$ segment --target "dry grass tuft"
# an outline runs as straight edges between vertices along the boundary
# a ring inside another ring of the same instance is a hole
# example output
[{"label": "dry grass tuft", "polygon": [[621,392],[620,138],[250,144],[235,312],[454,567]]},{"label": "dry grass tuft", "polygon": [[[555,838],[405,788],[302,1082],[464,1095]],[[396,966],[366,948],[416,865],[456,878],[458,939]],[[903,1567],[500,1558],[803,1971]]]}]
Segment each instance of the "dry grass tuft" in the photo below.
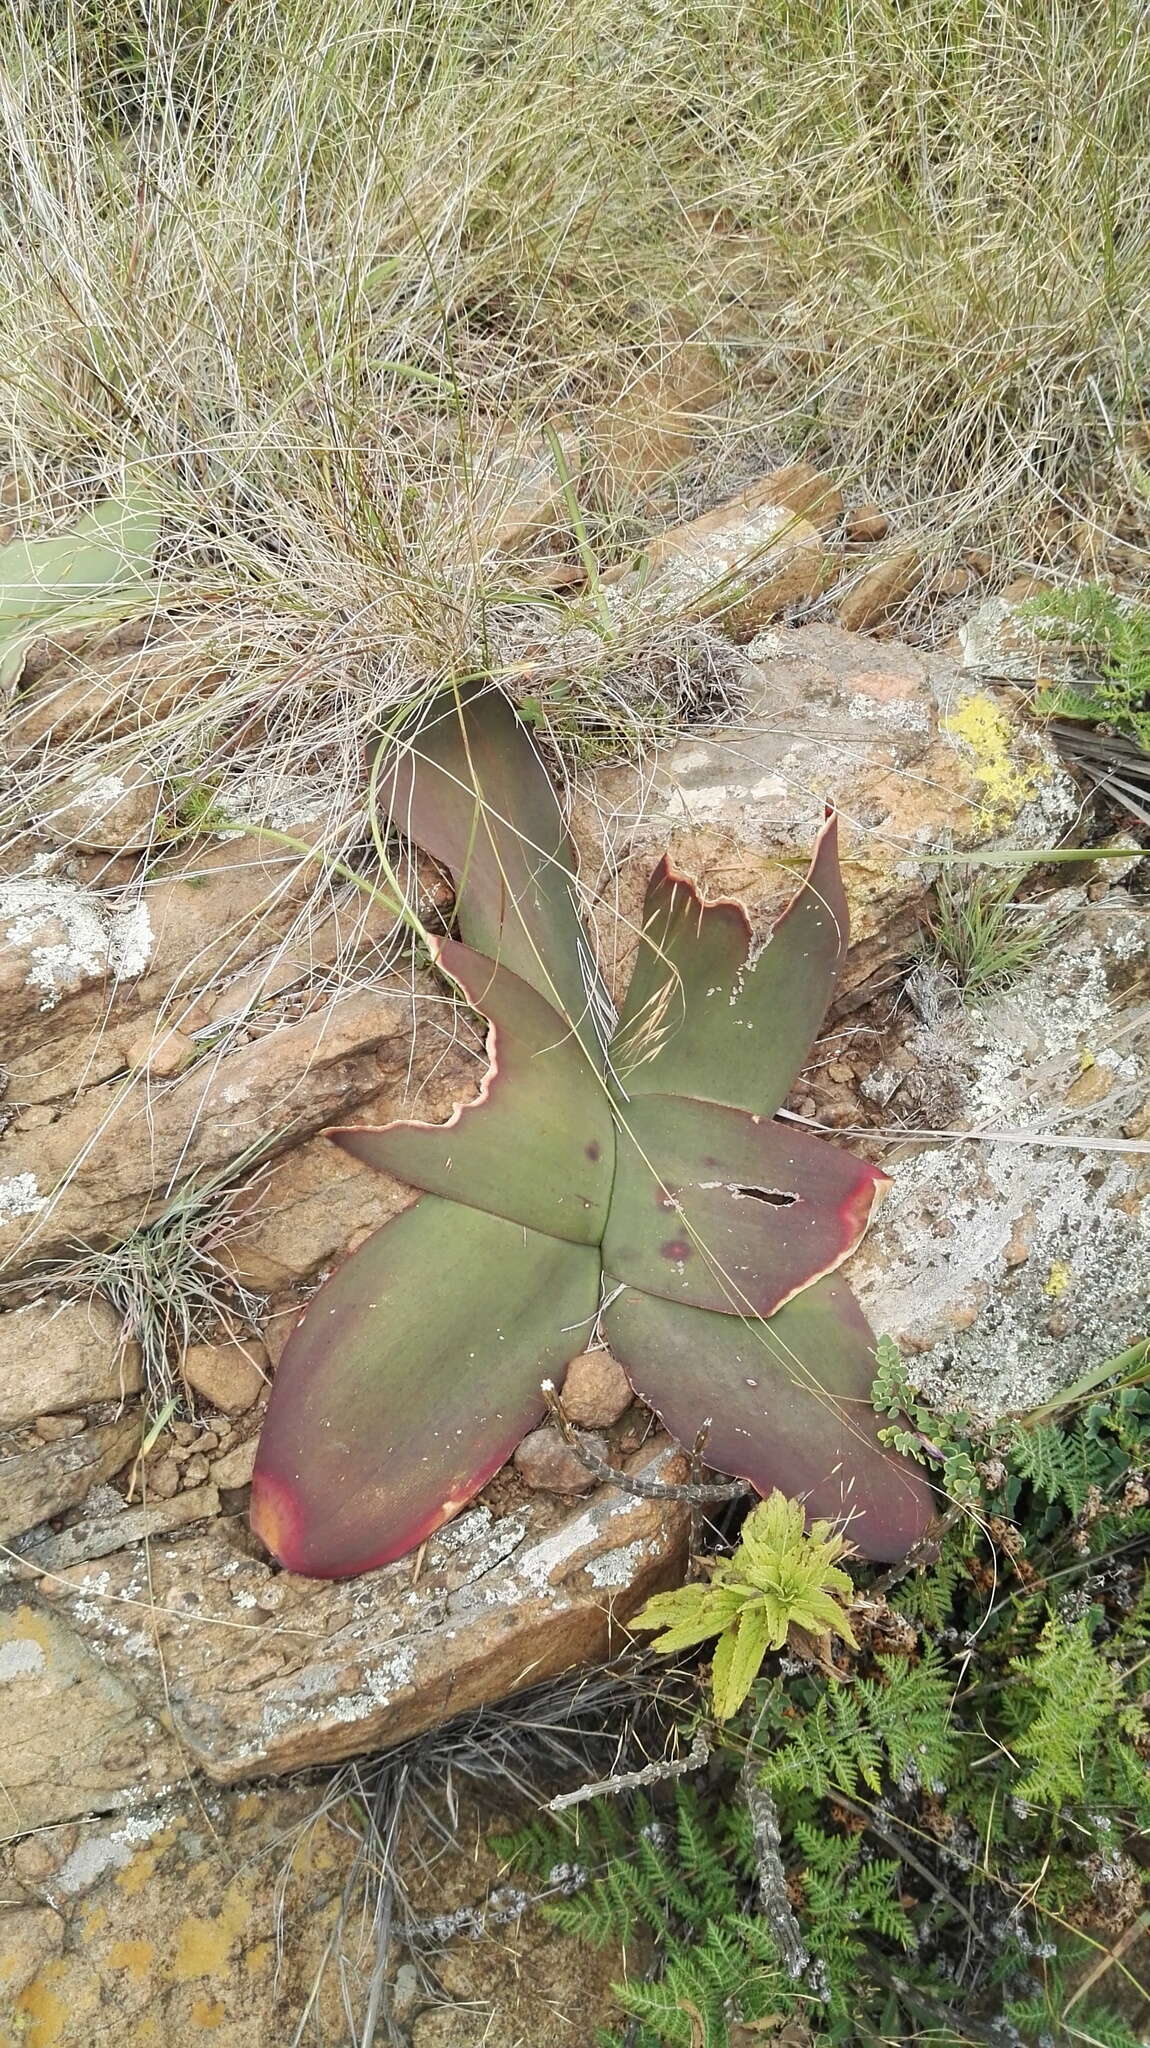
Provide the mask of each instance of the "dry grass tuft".
[{"label": "dry grass tuft", "polygon": [[[811,457],[942,545],[969,539],[1015,558],[1041,552],[1052,505],[1103,524],[1137,481],[1150,314],[1150,28],[1138,0],[836,0],[832,6],[744,0],[531,0],[163,0],[13,0],[0,31],[0,438],[8,514],[21,530],[50,529],[105,493],[143,485],[163,512],[160,611],[174,644],[167,688],[100,654],[80,658],[79,677],[107,703],[99,737],[79,718],[11,761],[0,792],[0,856],[11,865],[72,772],[145,775],[151,784],[153,862],[231,820],[300,830],[320,851],[303,937],[352,873],[375,873],[363,768],[372,740],[450,678],[496,676],[575,760],[643,748],[672,726],[738,709],[739,659],[713,628],[687,625],[597,583],[572,605],[548,592],[547,571],[613,562],[667,518],[717,501],[769,461]],[[674,374],[685,344],[719,373],[728,397],[700,415],[696,460],[652,499],[630,490],[603,459],[602,420]],[[516,455],[535,458],[552,421],[585,452],[530,531],[515,537]],[[123,886],[112,859],[84,873],[93,886]]]}]

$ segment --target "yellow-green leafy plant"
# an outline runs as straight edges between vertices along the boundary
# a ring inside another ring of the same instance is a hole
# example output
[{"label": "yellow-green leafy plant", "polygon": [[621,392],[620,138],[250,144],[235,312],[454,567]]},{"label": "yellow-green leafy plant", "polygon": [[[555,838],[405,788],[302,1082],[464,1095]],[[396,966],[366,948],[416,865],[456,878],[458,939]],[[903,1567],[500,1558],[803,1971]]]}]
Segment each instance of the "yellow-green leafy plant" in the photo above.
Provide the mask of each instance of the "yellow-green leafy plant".
[{"label": "yellow-green leafy plant", "polygon": [[543,1390],[589,1342],[597,1321],[634,1387],[681,1443],[705,1433],[708,1461],[768,1494],[776,1487],[804,1496],[812,1513],[849,1517],[852,1541],[871,1557],[901,1556],[922,1534],[932,1509],[924,1475],[879,1441],[871,1397],[874,1339],[839,1270],[862,1236],[886,1177],[873,1167],[775,1119],[819,1028],[847,944],[847,916],[833,815],[821,827],[808,876],[761,946],[740,904],[707,901],[663,860],[653,873],[630,988],[616,1020],[578,909],[574,856],[553,786],[525,728],[499,690],[478,684],[440,700],[389,751],[380,790],[395,825],[452,873],[460,938],[431,942],[436,965],[488,1021],[489,1069],[477,1098],[440,1126],[408,1120],[329,1134],[357,1159],[422,1191],[422,1198],[360,1246],[318,1295],[282,1356],[254,1472],[252,1519],[257,1532],[291,1570],[327,1577],[368,1569],[413,1549],[468,1502],[544,1415]]},{"label": "yellow-green leafy plant", "polygon": [[713,1711],[721,1721],[730,1718],[744,1702],[768,1652],[783,1647],[792,1628],[817,1638],[833,1631],[853,1648],[857,1646],[843,1602],[853,1597],[852,1581],[837,1563],[849,1546],[825,1521],[815,1521],[807,1532],[803,1504],[776,1490],[747,1516],[738,1545],[729,1559],[716,1565],[709,1580],[653,1596],[635,1619],[633,1627],[661,1630],[652,1647],[669,1655],[718,1636],[712,1664]]}]

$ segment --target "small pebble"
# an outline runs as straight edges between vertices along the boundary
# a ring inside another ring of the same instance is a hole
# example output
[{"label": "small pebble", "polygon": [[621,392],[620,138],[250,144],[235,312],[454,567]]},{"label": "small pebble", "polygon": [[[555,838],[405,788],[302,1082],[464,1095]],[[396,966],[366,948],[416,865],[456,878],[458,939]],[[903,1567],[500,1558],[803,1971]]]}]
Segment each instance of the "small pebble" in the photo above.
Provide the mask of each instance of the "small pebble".
[{"label": "small pebble", "polygon": [[171,1456],[165,1456],[146,1465],[145,1495],[166,1500],[174,1496],[180,1485],[180,1469]]},{"label": "small pebble", "polygon": [[605,1427],[615,1423],[631,1404],[632,1391],[623,1369],[606,1349],[581,1354],[571,1361],[562,1388],[563,1406],[569,1418],[580,1426]]},{"label": "small pebble", "polygon": [[929,595],[938,600],[952,599],[965,594],[970,588],[974,580],[973,574],[968,568],[957,567],[943,572],[932,581]]},{"label": "small pebble", "polygon": [[[523,1439],[514,1455],[514,1467],[523,1483],[536,1490],[563,1492],[581,1492],[590,1490],[597,1482],[556,1430],[549,1426],[533,1432]],[[606,1446],[601,1438],[592,1440],[590,1447],[604,1455]]]},{"label": "small pebble", "polygon": [[224,1456],[215,1460],[211,1467],[211,1481],[220,1489],[237,1489],[250,1484],[258,1443],[258,1436],[254,1435],[227,1452]]},{"label": "small pebble", "polygon": [[865,504],[848,513],[845,528],[847,540],[858,543],[873,543],[884,539],[890,531],[890,519],[876,504]]},{"label": "small pebble", "polygon": [[267,1353],[257,1339],[242,1343],[235,1341],[190,1346],[182,1363],[183,1378],[192,1389],[215,1408],[229,1414],[244,1413],[253,1406],[267,1383],[261,1367],[266,1365]]},{"label": "small pebble", "polygon": [[74,1437],[83,1432],[86,1426],[84,1416],[77,1414],[51,1414],[37,1418],[34,1424],[35,1433],[44,1441],[50,1443]]}]

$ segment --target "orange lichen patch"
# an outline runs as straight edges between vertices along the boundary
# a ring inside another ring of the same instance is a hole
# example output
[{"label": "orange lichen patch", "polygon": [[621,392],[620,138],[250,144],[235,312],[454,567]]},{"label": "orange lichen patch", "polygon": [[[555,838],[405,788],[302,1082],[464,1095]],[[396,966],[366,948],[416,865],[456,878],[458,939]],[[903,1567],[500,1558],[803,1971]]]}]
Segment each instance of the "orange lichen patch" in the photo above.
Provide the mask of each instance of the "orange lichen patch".
[{"label": "orange lichen patch", "polygon": [[193,2025],[205,2031],[214,2031],[224,2024],[227,2016],[224,2006],[217,2001],[202,1997],[196,2000],[191,2009],[190,2018]]},{"label": "orange lichen patch", "polygon": [[186,1982],[198,1977],[214,1975],[226,1968],[232,1946],[247,1924],[251,1910],[250,1902],[231,1887],[218,1913],[210,1917],[187,1916],[178,1930],[175,1959],[172,1968],[172,1975],[176,1982]]},{"label": "orange lichen patch", "polygon": [[140,1939],[122,1939],[113,1944],[108,1957],[109,1967],[126,1970],[134,1982],[140,1983],[146,1980],[156,1954],[155,1946],[152,1942]]},{"label": "orange lichen patch", "polygon": [[154,1837],[149,1846],[136,1852],[129,1863],[116,1875],[116,1884],[129,1896],[137,1896],[153,1878],[159,1859],[175,1839],[174,1830],[166,1829]]},{"label": "orange lichen patch", "polygon": [[60,1981],[64,1973],[64,1964],[51,1962],[23,1990],[16,2001],[16,2013],[31,2023],[20,2033],[21,2048],[53,2048],[61,2039],[70,2008],[53,1987]]}]

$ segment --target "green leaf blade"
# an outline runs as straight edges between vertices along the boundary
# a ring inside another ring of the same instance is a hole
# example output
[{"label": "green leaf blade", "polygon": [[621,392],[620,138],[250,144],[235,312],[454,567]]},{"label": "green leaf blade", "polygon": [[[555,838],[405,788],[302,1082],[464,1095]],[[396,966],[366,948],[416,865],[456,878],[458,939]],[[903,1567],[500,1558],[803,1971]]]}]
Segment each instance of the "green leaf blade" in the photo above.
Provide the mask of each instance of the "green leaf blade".
[{"label": "green leaf blade", "polygon": [[622,1109],[615,1184],[603,1246],[604,1266],[609,1279],[664,1298],[724,1313],[770,1317],[796,1294],[842,1264],[862,1239],[888,1176],[848,1153],[786,1125],[715,1104],[678,1096],[642,1095]]},{"label": "green leaf blade", "polygon": [[594,1248],[557,1241],[483,1212],[427,1196],[375,1234],[329,1280],[288,1342],[277,1373],[254,1471],[251,1516],[254,1530],[287,1568],[312,1577],[337,1577],[372,1569],[412,1550],[466,1504],[543,1416],[542,1378],[561,1378],[563,1367],[585,1346],[598,1301],[600,1261]]},{"label": "green leaf blade", "polygon": [[439,700],[425,719],[401,733],[380,784],[381,802],[395,826],[449,870],[456,885],[458,926],[465,942],[535,987],[576,1029],[594,1058],[602,1057],[590,991],[599,992],[596,974],[576,903],[574,853],[551,781],[526,729],[500,691],[472,684]]},{"label": "green leaf blade", "polygon": [[765,1497],[775,1489],[802,1498],[810,1515],[838,1523],[863,1555],[882,1561],[901,1557],[923,1537],[934,1513],[931,1491],[920,1471],[882,1447],[869,1397],[873,1373],[873,1340],[865,1319],[839,1274],[833,1274],[804,1290],[768,1321],[744,1319],[671,1302],[628,1289],[610,1303],[603,1318],[607,1340],[635,1388],[679,1441],[689,1443],[707,1425],[706,1458],[715,1469],[745,1478]]},{"label": "green leaf blade", "polygon": [[750,1603],[743,1610],[736,1624],[726,1631],[717,1644],[712,1669],[712,1682],[715,1713],[720,1721],[730,1719],[745,1701],[769,1650],[779,1647],[785,1639],[785,1626],[781,1634],[773,1627],[762,1603]]},{"label": "green leaf blade", "polygon": [[393,1173],[413,1186],[565,1240],[598,1246],[606,1226],[614,1169],[614,1127],[604,1086],[575,1033],[528,983],[455,941],[444,941],[438,948],[437,961],[490,1023],[488,1050],[490,1065],[475,1102],[458,1106],[444,1126],[403,1120],[380,1128],[354,1126],[327,1133],[344,1149],[378,1171]]},{"label": "green leaf blade", "polygon": [[743,907],[729,902],[706,903],[692,883],[673,873],[665,859],[656,870],[648,892],[639,954],[609,1056],[625,1098],[651,1093],[701,1098],[768,1117],[774,1114],[793,1085],[825,1014],[849,941],[849,917],[838,857],[837,818],[830,813],[818,836],[807,877],[759,950],[752,958],[751,929]]},{"label": "green leaf blade", "polygon": [[668,1593],[653,1596],[631,1623],[634,1628],[663,1630],[651,1646],[666,1655],[692,1647],[720,1633],[737,1618],[749,1595],[742,1589],[690,1584]]}]

